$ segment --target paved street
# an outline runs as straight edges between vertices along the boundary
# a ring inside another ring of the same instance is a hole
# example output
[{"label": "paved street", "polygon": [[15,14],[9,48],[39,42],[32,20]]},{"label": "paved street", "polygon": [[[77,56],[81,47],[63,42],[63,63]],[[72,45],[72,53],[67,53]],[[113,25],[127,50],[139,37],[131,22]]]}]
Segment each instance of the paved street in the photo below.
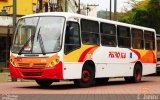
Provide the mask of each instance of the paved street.
[{"label": "paved street", "polygon": [[108,83],[105,85],[97,85],[93,87],[87,88],[78,88],[71,82],[65,81],[57,83],[53,83],[51,87],[49,88],[42,88],[37,85],[36,82],[16,82],[0,83],[0,100],[160,100],[160,76],[146,76],[148,77],[143,77],[142,82],[138,83],[125,83],[123,78],[110,79]]},{"label": "paved street", "polygon": [[142,82],[138,83],[125,83],[123,78],[115,79],[110,79],[109,82],[105,85],[97,85],[93,87],[87,88],[78,88],[72,83],[74,82],[67,82],[53,83],[51,87],[49,88],[42,88],[37,85],[36,82],[16,82],[0,83],[0,94],[160,94],[160,76],[146,76],[148,77],[143,77]]}]

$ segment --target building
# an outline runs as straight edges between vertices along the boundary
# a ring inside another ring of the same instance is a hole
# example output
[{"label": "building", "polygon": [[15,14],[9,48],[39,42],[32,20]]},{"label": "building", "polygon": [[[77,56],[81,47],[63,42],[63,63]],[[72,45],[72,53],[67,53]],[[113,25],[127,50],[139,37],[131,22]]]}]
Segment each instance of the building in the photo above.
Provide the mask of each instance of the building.
[{"label": "building", "polygon": [[37,9],[41,12],[51,12],[55,11],[62,12],[68,12],[77,13],[78,9],[78,2],[79,4],[78,0],[42,0],[44,1],[39,0],[38,6],[40,6],[38,8],[40,9]]},{"label": "building", "polygon": [[[20,16],[31,14],[35,13],[36,12],[36,8],[37,0],[17,0],[17,15]],[[14,14],[13,13],[13,0],[0,0],[0,10],[4,10],[2,9],[6,10],[6,12],[10,15]]]},{"label": "building", "polygon": [[65,0],[37,0],[37,7],[36,5],[37,9],[36,8],[37,12],[36,10],[37,13],[42,12],[56,12],[54,11],[60,12],[65,11],[65,6],[64,8],[65,4]]},{"label": "building", "polygon": [[86,4],[81,4],[81,9],[80,7],[81,11],[81,14],[89,16],[92,16],[97,17],[97,6],[99,6],[94,4],[88,5],[90,4],[84,5]]},{"label": "building", "polygon": [[77,13],[78,9],[78,4],[79,4],[78,0],[67,0],[67,12]]}]

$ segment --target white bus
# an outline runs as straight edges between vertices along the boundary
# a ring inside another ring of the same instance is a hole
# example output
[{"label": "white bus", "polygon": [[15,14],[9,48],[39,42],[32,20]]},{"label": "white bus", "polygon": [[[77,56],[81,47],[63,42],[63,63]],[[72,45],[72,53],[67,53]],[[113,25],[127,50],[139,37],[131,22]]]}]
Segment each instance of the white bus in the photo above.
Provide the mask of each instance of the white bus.
[{"label": "white bus", "polygon": [[10,58],[10,62],[9,66],[11,75],[14,78],[34,79],[41,86],[50,86],[54,81],[65,80],[72,80],[80,87],[88,87],[95,83],[105,83],[111,77],[124,77],[127,82],[141,82],[141,76],[151,74],[156,72],[157,53],[156,40],[156,33],[154,29],[127,24],[103,19],[86,16],[77,14],[60,12],[51,12],[49,13],[42,13],[24,16],[18,22],[16,31],[14,35],[13,43],[11,49]]}]

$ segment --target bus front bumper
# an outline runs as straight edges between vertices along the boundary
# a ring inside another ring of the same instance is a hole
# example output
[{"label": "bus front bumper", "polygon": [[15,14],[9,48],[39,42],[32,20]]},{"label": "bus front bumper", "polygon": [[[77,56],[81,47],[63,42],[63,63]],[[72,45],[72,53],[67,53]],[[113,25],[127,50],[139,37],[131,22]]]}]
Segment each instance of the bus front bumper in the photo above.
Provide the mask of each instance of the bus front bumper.
[{"label": "bus front bumper", "polygon": [[63,79],[63,76],[62,69],[63,71],[62,66],[62,62],[60,62],[57,64],[52,68],[37,69],[27,68],[28,69],[24,68],[21,68],[15,67],[11,64],[9,62],[9,67],[11,76],[12,78],[16,78],[31,79],[51,79],[55,80],[53,79],[58,80]]}]

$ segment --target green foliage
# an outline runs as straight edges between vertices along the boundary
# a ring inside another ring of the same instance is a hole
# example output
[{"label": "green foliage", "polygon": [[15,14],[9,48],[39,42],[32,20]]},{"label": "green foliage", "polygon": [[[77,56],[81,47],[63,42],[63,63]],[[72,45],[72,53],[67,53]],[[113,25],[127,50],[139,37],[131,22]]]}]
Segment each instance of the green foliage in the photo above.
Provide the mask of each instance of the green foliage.
[{"label": "green foliage", "polygon": [[[123,14],[120,14],[121,18],[120,16],[119,21],[127,23],[129,23],[142,26],[148,27],[156,29],[157,33],[160,34],[160,3],[159,3],[160,1],[158,0],[143,0],[145,1],[141,1],[137,3],[131,3],[133,8],[131,9],[133,10],[128,11]],[[134,1],[136,0],[132,0],[132,2]]]},{"label": "green foliage", "polygon": [[101,10],[97,12],[97,17],[100,18],[107,19],[107,14],[108,12],[104,10]]}]

